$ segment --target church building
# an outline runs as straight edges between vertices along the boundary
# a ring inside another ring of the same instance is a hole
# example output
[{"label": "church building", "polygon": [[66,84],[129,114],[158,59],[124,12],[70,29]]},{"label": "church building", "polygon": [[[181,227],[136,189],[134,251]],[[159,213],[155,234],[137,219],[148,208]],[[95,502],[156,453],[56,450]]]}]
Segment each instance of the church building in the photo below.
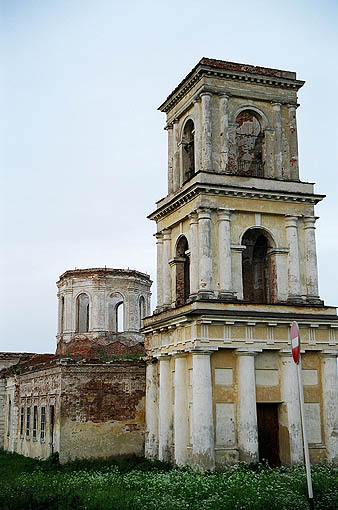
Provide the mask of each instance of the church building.
[{"label": "church building", "polygon": [[209,470],[241,461],[252,463],[267,460],[271,465],[292,464],[303,461],[302,432],[298,398],[296,366],[292,358],[289,334],[291,321],[298,321],[301,336],[306,422],[311,460],[338,463],[338,387],[337,374],[338,322],[335,308],[325,306],[319,295],[315,235],[315,205],[325,197],[315,193],[313,183],[301,182],[299,174],[296,111],[298,106],[297,93],[304,83],[296,78],[297,73],[203,58],[164,101],[159,110],[165,113],[168,138],[168,195],[157,203],[157,209],[148,217],[156,222],[157,262],[157,306],[153,315],[144,321],[145,346],[148,356],[146,383],[146,457]]}]

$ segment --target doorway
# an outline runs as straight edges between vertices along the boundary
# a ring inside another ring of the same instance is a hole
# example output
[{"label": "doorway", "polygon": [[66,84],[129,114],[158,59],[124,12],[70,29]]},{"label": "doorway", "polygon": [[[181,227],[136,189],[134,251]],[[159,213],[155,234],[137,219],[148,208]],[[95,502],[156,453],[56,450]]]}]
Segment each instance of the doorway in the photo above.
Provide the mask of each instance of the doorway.
[{"label": "doorway", "polygon": [[257,403],[257,415],[258,435],[259,457],[259,462],[267,462],[272,467],[280,466],[279,445],[278,405],[280,404],[274,403]]}]

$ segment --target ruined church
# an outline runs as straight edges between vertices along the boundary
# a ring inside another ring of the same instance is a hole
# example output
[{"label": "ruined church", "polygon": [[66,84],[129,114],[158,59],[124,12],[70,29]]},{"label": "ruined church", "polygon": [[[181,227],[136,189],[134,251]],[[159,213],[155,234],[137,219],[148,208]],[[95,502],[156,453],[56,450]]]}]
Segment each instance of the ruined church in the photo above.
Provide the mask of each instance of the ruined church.
[{"label": "ruined church", "polygon": [[319,297],[315,235],[315,205],[325,197],[314,192],[314,184],[299,180],[296,112],[298,105],[297,93],[304,83],[292,72],[202,58],[158,109],[165,113],[168,138],[168,192],[149,216],[156,224],[157,262],[157,306],[150,314],[150,277],[137,271],[101,268],[67,271],[58,280],[59,315],[56,354],[0,353],[0,445],[7,450],[43,458],[57,451],[61,460],[134,454],[209,471],[242,461],[253,463],[266,460],[272,466],[304,462],[296,369],[291,353],[289,326],[294,319],[300,326],[306,421],[311,461],[338,464],[338,320],[335,308],[326,306]]}]

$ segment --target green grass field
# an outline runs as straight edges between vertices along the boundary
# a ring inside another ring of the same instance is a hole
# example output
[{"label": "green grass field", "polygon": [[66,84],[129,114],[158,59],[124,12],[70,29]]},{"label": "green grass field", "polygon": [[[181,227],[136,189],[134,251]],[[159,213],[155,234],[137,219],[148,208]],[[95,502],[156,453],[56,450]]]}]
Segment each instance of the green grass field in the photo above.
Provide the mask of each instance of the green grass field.
[{"label": "green grass field", "polygon": [[[71,509],[82,510],[180,510],[184,509],[201,510],[213,509],[236,510],[266,509],[271,510],[308,509],[306,479],[303,467],[283,468],[271,469],[261,465],[253,469],[243,464],[217,473],[207,474],[196,473],[189,469],[178,469],[159,462],[152,463],[143,459],[130,458],[119,461],[77,461],[60,466],[55,457],[43,462],[13,454],[0,453],[0,510],[56,509],[65,510]],[[338,469],[318,466],[312,470],[316,510],[338,510]]]}]

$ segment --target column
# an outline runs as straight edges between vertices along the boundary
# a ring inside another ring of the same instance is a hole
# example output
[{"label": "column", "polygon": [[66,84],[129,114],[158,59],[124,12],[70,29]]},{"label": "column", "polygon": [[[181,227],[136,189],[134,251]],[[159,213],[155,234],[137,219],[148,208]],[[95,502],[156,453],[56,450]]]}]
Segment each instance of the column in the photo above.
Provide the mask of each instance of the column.
[{"label": "column", "polygon": [[273,178],[274,176],[274,147],[273,149],[274,141],[274,130],[270,128],[266,128],[264,131],[264,144],[263,148],[264,152],[263,157],[263,161],[265,162],[264,177]]},{"label": "column", "polygon": [[163,246],[162,269],[162,275],[163,297],[163,306],[170,307],[171,303],[171,278],[169,262],[170,256],[170,244],[171,234],[169,229],[165,229],[167,230],[163,230]]},{"label": "column", "polygon": [[274,103],[272,107],[274,114],[275,141],[274,153],[275,157],[274,160],[275,162],[274,177],[278,179],[283,179],[282,169],[283,171],[283,159],[282,136],[282,129],[281,114],[280,110],[281,104],[279,103]]},{"label": "column", "polygon": [[232,123],[229,122],[229,150],[228,154],[227,173],[237,173],[237,156],[236,135],[237,124],[236,122]]},{"label": "column", "polygon": [[279,302],[283,302],[287,301],[288,297],[288,263],[287,265],[288,257],[288,249],[284,248],[272,248],[268,250],[268,255],[271,259],[272,267],[275,267],[276,283],[276,300]]},{"label": "column", "polygon": [[199,251],[198,228],[198,217],[196,213],[191,213],[189,217],[190,229],[190,295],[193,296],[197,295],[199,288]]},{"label": "column", "polygon": [[[99,286],[95,291],[93,296],[92,313],[92,324],[91,331],[100,331],[107,330],[107,327],[105,313],[105,293],[104,289],[100,289]],[[135,328],[138,329],[138,324]]]},{"label": "column", "polygon": [[186,355],[177,355],[175,358],[175,376],[174,383],[175,391],[174,414],[174,427],[175,449],[175,461],[178,466],[184,466],[187,462],[187,446],[189,434],[188,427],[187,390],[187,383],[186,378],[187,378]]},{"label": "column", "polygon": [[296,111],[297,105],[290,104],[288,105],[289,123],[289,139],[290,161],[290,176],[291,180],[299,180],[299,175],[298,152],[297,126],[296,119]]},{"label": "column", "polygon": [[287,237],[289,253],[288,256],[288,299],[292,301],[296,301],[301,302],[300,281],[299,251],[298,246],[298,238],[297,223],[298,217],[294,215],[286,215],[286,221]]},{"label": "column", "polygon": [[174,189],[173,174],[173,124],[168,124],[165,128],[166,131],[167,129],[168,137],[168,193],[169,195],[173,193]]},{"label": "column", "polygon": [[159,358],[159,460],[167,462],[171,461],[172,422],[171,395],[171,384],[170,361],[169,357],[164,356]]},{"label": "column", "polygon": [[208,92],[205,92],[200,95],[201,99],[202,119],[202,170],[212,170],[212,131],[211,108],[211,104],[212,94]]},{"label": "column", "polygon": [[151,459],[158,459],[158,404],[157,391],[158,387],[157,368],[158,364],[152,360],[147,364],[146,371],[146,409],[145,414],[146,423],[145,446],[145,457]]},{"label": "column", "polygon": [[321,359],[322,368],[321,372],[322,376],[322,389],[323,407],[324,429],[325,443],[327,455],[327,461],[336,466],[338,465],[338,385],[337,362],[338,351],[327,351],[329,350],[321,352]]},{"label": "column", "polygon": [[156,308],[159,312],[163,304],[163,266],[162,268],[163,260],[163,235],[160,233],[155,234],[157,249],[157,304]]},{"label": "column", "polygon": [[68,333],[75,332],[76,326],[75,322],[76,318],[76,311],[75,309],[76,305],[74,302],[74,311],[73,308],[73,299],[72,290],[70,289],[65,289],[64,294],[64,333]]},{"label": "column", "polygon": [[243,288],[242,265],[242,254],[246,247],[242,245],[231,245],[232,259],[232,270],[233,288],[233,292],[237,299],[242,300],[243,298]]},{"label": "column", "polygon": [[217,213],[218,217],[218,250],[219,272],[220,296],[222,298],[230,298],[233,296],[232,289],[232,277],[230,235],[230,209],[219,209]]},{"label": "column", "polygon": [[298,388],[297,367],[293,360],[291,350],[280,351],[281,361],[280,369],[281,371],[281,398],[283,402],[280,414],[280,427],[284,430],[288,430],[289,448],[289,457],[285,456],[285,452],[281,451],[281,461],[292,464],[303,463],[303,451],[302,432]]},{"label": "column", "polygon": [[220,145],[219,172],[226,172],[229,158],[229,120],[228,111],[229,95],[222,93],[219,99],[219,107],[220,123],[219,127],[220,139]]},{"label": "column", "polygon": [[200,100],[198,97],[194,102],[194,126],[195,130],[194,141],[195,165],[195,173],[201,169],[201,131],[200,127],[201,123]]},{"label": "column", "polygon": [[256,396],[255,371],[254,360],[255,352],[246,350],[238,350],[236,353],[238,357],[238,408],[237,419],[238,441],[240,460],[250,463],[257,463],[259,459],[258,450],[258,438],[257,419]]},{"label": "column", "polygon": [[212,397],[212,382],[211,377],[210,352],[193,352],[193,382],[192,386],[193,410],[193,466],[202,471],[215,469],[214,432]]},{"label": "column", "polygon": [[179,131],[178,120],[174,118],[173,123],[173,129],[172,140],[173,146],[172,150],[173,160],[172,158],[173,166],[173,192],[175,192],[179,189],[180,185],[180,165],[179,142]]},{"label": "column", "polygon": [[319,302],[318,291],[318,280],[317,257],[316,249],[315,230],[315,223],[318,218],[313,216],[309,217],[304,217],[305,245],[305,266],[306,278],[307,298],[311,301]]},{"label": "column", "polygon": [[211,233],[211,214],[210,209],[199,208],[198,211],[198,222],[199,244],[199,296],[204,299],[207,299],[213,297],[212,280],[212,256]]}]

